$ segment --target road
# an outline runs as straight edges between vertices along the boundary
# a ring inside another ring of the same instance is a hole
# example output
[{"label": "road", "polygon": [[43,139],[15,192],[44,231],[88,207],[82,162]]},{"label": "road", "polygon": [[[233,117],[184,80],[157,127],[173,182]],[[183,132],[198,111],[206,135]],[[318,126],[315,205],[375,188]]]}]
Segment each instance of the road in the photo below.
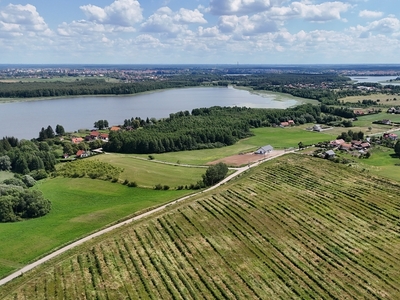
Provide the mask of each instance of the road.
[{"label": "road", "polygon": [[261,163],[281,156],[287,153],[293,152],[295,151],[284,152],[280,151],[275,154],[276,155],[272,154],[260,161],[254,163],[245,167],[235,168],[236,172],[228,176],[221,181],[215,185],[207,189],[197,193],[189,195],[163,205],[144,213],[101,230],[76,241],[61,248],[28,265],[17,271],[0,280],[0,286],[5,284],[38,266],[61,254],[82,244],[96,237],[97,237],[128,224],[146,217],[162,210],[171,205],[185,200],[199,194],[210,191],[218,187],[234,178],[249,169],[253,167],[257,166]]}]

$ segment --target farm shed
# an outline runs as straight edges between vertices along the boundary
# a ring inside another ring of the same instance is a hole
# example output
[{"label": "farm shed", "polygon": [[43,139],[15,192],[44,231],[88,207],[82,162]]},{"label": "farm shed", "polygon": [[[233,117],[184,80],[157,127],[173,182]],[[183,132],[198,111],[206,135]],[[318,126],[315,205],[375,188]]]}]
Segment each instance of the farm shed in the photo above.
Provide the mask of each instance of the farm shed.
[{"label": "farm shed", "polygon": [[255,150],[255,154],[266,154],[272,152],[273,148],[271,145],[267,145],[262,147],[260,147],[256,152]]}]

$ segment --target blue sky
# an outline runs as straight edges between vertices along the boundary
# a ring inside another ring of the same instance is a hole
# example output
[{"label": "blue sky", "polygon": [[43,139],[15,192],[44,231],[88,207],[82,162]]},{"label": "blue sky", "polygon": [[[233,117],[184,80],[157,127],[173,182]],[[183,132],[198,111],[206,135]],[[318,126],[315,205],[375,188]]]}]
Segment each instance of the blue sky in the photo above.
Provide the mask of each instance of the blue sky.
[{"label": "blue sky", "polygon": [[179,63],[218,64],[284,64],[385,63],[400,63],[400,9],[399,0],[357,0],[339,1],[305,0],[292,1],[284,0],[90,0],[28,0],[0,0],[0,64],[16,63],[49,64],[65,63],[88,64],[175,64]]}]

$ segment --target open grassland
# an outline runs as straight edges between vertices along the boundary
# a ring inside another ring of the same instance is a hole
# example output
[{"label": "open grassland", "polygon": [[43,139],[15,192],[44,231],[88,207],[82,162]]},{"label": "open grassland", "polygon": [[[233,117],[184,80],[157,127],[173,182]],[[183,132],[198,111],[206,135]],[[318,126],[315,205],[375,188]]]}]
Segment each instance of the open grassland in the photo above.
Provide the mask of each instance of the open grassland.
[{"label": "open grassland", "polygon": [[[367,166],[368,170],[372,173],[377,175],[395,180],[400,182],[400,158],[395,156],[394,149],[389,148],[381,146],[375,146],[371,152],[370,158],[366,159],[358,160],[359,163]],[[400,197],[400,190],[399,192],[399,199]]]},{"label": "open grassland", "polygon": [[375,101],[380,100],[378,103],[381,105],[392,105],[397,106],[395,105],[400,105],[400,96],[398,95],[392,95],[379,93],[379,94],[364,95],[358,96],[349,96],[338,100],[346,102],[355,103],[361,102],[364,100],[371,100]]},{"label": "open grassland", "polygon": [[132,182],[136,182],[139,186],[146,187],[153,187],[157,184],[167,185],[173,188],[186,185],[195,184],[202,179],[202,175],[206,172],[206,168],[192,168],[161,163],[149,160],[136,158],[134,155],[109,153],[104,155],[98,155],[87,160],[93,159],[108,163],[116,167],[122,168],[125,170],[118,176],[121,181],[127,180]]},{"label": "open grassland", "polygon": [[0,289],[0,294],[6,299],[51,299],[55,298],[76,299],[307,299],[400,299],[400,271],[398,264],[400,257],[400,212],[399,185],[379,178],[361,174],[357,170],[323,160],[292,154],[264,164],[235,181],[194,201],[183,203],[164,212],[111,233],[60,257],[51,263],[26,274]]},{"label": "open grassland", "polygon": [[[234,145],[220,148],[189,151],[173,152],[158,154],[154,154],[155,160],[170,162],[174,163],[178,162],[182,164],[204,165],[208,162],[214,161],[221,158],[243,153],[254,151],[260,147],[270,144],[276,149],[281,149],[294,147],[297,148],[300,141],[307,145],[323,141],[331,140],[336,138],[337,134],[332,134],[329,132],[322,133],[306,131],[305,128],[310,126],[310,124],[306,125],[284,128],[277,128],[267,127],[252,129],[252,131],[255,135],[249,138],[241,140]],[[147,158],[147,155],[137,155],[138,157]]]},{"label": "open grassland", "polygon": [[12,178],[13,177],[13,173],[5,171],[0,171],[0,182],[1,182],[6,179]]},{"label": "open grassland", "polygon": [[188,191],[157,191],[149,189],[131,188],[116,183],[82,178],[77,179],[61,178],[47,180],[38,186],[46,198],[52,201],[52,209],[50,213],[43,217],[15,223],[0,223],[0,278],[8,273],[54,249],[121,219],[134,214],[139,211],[165,203],[188,193]]}]

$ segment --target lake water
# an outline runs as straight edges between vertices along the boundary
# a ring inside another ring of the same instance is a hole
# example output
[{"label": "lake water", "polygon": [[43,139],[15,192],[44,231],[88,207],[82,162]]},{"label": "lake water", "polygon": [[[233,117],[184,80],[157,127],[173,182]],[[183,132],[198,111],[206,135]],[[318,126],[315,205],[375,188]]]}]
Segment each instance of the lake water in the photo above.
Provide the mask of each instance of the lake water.
[{"label": "lake water", "polygon": [[0,138],[4,136],[12,136],[22,139],[37,138],[42,127],[46,128],[49,124],[54,130],[57,124],[62,125],[66,131],[72,132],[81,129],[92,129],[95,121],[102,119],[108,120],[110,126],[122,124],[124,119],[129,119],[133,117],[150,118],[161,118],[168,117],[170,113],[186,110],[190,111],[195,108],[217,106],[233,106],[259,108],[285,108],[293,106],[299,103],[300,99],[292,96],[272,93],[264,93],[260,95],[253,94],[247,91],[235,89],[231,87],[223,88],[202,87],[195,88],[174,89],[136,95],[124,96],[98,96],[66,98],[23,102],[0,103]]},{"label": "lake water", "polygon": [[355,81],[356,82],[378,83],[379,83],[383,85],[387,85],[390,84],[395,85],[399,85],[399,83],[396,83],[386,82],[390,80],[394,80],[399,76],[350,76],[351,80]]}]

